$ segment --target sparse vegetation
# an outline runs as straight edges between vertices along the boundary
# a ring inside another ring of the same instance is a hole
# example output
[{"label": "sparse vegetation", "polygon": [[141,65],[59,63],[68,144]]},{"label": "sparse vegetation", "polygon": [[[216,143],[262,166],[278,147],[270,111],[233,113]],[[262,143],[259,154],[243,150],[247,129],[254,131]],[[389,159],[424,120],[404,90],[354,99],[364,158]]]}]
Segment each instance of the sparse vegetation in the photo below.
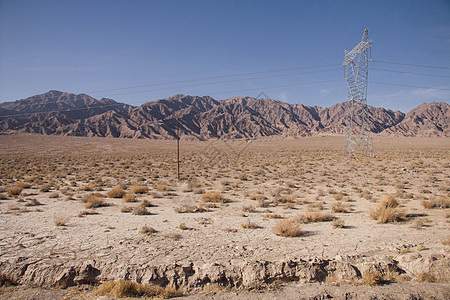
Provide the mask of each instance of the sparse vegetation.
[{"label": "sparse vegetation", "polygon": [[399,204],[393,195],[386,195],[383,199],[379,200],[376,207],[370,211],[370,217],[373,219],[378,221],[378,223],[387,223],[403,221],[406,219],[406,215],[403,210],[399,208]]},{"label": "sparse vegetation", "polygon": [[302,229],[297,219],[285,219],[277,222],[273,228],[273,232],[277,235],[285,237],[298,237],[302,235],[303,233]]},{"label": "sparse vegetation", "polygon": [[94,295],[101,296],[105,296],[122,298],[127,297],[157,297],[170,298],[182,296],[184,293],[171,287],[164,288],[159,286],[148,284],[141,284],[133,281],[127,280],[118,280],[120,281],[108,282],[102,284],[93,291]]},{"label": "sparse vegetation", "polygon": [[110,198],[123,198],[126,193],[121,187],[117,187],[115,188],[114,188],[108,192],[107,191],[107,196]]}]

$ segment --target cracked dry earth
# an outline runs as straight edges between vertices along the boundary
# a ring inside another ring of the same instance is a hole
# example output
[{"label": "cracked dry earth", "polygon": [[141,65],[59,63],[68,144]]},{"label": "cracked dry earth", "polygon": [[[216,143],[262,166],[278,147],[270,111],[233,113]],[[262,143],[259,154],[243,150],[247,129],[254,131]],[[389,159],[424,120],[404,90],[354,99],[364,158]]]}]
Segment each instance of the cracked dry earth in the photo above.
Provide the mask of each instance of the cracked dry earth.
[{"label": "cracked dry earth", "polygon": [[[269,299],[269,295],[284,298],[295,294],[296,284],[304,284],[301,289],[312,293],[325,283],[330,286],[331,295],[345,295],[345,291],[367,296],[370,275],[376,273],[381,277],[381,294],[403,287],[407,294],[447,299],[449,294],[450,140],[445,138],[398,138],[376,137],[374,141],[376,157],[348,159],[342,156],[343,137],[319,137],[288,140],[222,141],[181,141],[181,178],[177,181],[176,141],[167,141],[16,135],[0,137],[1,190],[0,211],[0,272],[19,284],[46,287],[63,287],[93,285],[108,281],[123,279],[179,288],[197,297],[238,298],[247,290],[265,288],[285,282],[294,282],[275,292],[267,290],[262,294],[249,294],[248,298]],[[381,223],[371,217],[371,212],[386,195],[393,195],[404,215],[393,223]],[[283,219],[294,220],[303,232],[299,237],[285,237],[274,234],[274,227]],[[108,192],[117,187],[127,193],[123,198],[113,198]],[[89,197],[94,197],[103,204],[92,208],[87,206]],[[322,221],[307,219],[313,214],[325,216]],[[144,205],[147,214],[137,214],[137,208]],[[427,284],[414,284],[424,280]]]}]

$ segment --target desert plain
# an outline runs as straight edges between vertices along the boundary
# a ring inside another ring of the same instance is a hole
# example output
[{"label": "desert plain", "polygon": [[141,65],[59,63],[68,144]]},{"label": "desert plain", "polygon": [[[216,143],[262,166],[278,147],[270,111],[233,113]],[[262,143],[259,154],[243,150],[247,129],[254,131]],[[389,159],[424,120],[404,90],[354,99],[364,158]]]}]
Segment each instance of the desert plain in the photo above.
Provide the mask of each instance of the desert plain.
[{"label": "desert plain", "polygon": [[[446,299],[450,294],[450,138],[374,137],[375,158],[356,154],[352,159],[343,155],[344,137],[330,136],[287,139],[180,141],[180,171],[177,177],[177,142],[173,140],[149,140],[50,136],[18,134],[0,136],[0,272],[2,283],[0,297],[12,297],[27,287],[56,288],[61,297],[87,299],[99,297],[137,296],[152,297],[144,291],[156,286],[154,296],[212,299],[250,298],[259,299],[322,296],[364,298],[373,292],[381,299],[407,299],[407,294]],[[121,294],[118,285],[136,283],[141,294]],[[328,292],[320,292],[328,286]]]}]

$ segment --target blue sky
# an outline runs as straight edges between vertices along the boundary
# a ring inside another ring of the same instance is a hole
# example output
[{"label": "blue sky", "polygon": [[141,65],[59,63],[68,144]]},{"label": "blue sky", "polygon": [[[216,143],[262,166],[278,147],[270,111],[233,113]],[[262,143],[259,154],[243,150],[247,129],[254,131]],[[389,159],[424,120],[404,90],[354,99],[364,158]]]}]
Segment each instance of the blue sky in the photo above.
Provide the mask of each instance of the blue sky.
[{"label": "blue sky", "polygon": [[[83,1],[46,1],[0,0],[0,102],[17,100],[54,89],[75,93],[86,93],[96,98],[108,97],[118,101],[136,105],[180,93],[224,99],[235,96],[258,96],[262,91],[273,99],[308,105],[329,106],[348,99],[341,65],[345,48],[351,49],[360,41],[364,28],[369,28],[369,38],[373,40],[372,55],[374,61],[369,64],[368,104],[406,112],[423,102],[440,101],[450,102],[450,0],[368,1],[252,1],[248,0],[206,1],[136,1]],[[380,62],[392,62],[441,67],[445,68],[429,68]],[[391,86],[379,83],[399,84],[408,86]],[[211,78],[206,80],[192,81],[200,78]]]}]

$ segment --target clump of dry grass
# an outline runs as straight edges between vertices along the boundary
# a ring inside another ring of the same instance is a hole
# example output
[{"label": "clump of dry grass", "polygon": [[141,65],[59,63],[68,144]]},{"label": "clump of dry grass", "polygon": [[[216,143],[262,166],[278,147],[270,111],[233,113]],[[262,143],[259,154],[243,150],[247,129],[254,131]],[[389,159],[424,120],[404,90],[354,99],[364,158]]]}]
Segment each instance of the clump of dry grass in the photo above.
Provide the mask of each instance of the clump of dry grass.
[{"label": "clump of dry grass", "polygon": [[153,207],[154,205],[148,200],[144,199],[141,203],[140,206],[143,207]]},{"label": "clump of dry grass", "polygon": [[264,218],[269,219],[283,219],[283,216],[279,214],[274,214],[274,213],[272,214],[266,214],[262,217]]},{"label": "clump of dry grass", "polygon": [[338,201],[331,204],[331,208],[332,212],[337,213],[347,213],[349,210],[348,206],[339,201]]},{"label": "clump of dry grass", "polygon": [[134,185],[131,190],[134,194],[144,194],[148,192],[148,187],[144,185]]},{"label": "clump of dry grass", "polygon": [[370,217],[373,219],[378,221],[378,223],[386,223],[404,221],[406,217],[404,211],[399,208],[399,203],[393,195],[386,195],[383,199],[379,200],[376,207],[370,211]]},{"label": "clump of dry grass", "polygon": [[277,235],[285,237],[298,237],[302,235],[303,233],[302,229],[298,221],[299,220],[294,219],[290,218],[292,219],[286,219],[278,221],[273,228],[273,232]]},{"label": "clump of dry grass", "polygon": [[54,225],[57,226],[64,226],[70,221],[70,217],[66,216],[55,215],[54,218]]},{"label": "clump of dry grass", "polygon": [[136,201],[136,197],[134,193],[127,193],[123,195],[123,202],[127,203],[134,202]]},{"label": "clump of dry grass", "polygon": [[178,226],[178,228],[182,230],[187,230],[191,228],[187,227],[186,223],[182,222],[184,223],[180,223]]},{"label": "clump of dry grass", "polygon": [[450,206],[450,200],[449,198],[442,195],[439,196],[428,200],[422,200],[421,203],[422,206],[427,209],[436,208],[449,208]]},{"label": "clump of dry grass", "polygon": [[428,272],[424,272],[417,274],[417,280],[420,282],[429,282],[433,283],[438,281],[437,280],[435,276]]},{"label": "clump of dry grass", "polygon": [[252,222],[249,220],[247,220],[247,222],[241,224],[241,227],[245,229],[255,229],[262,228],[256,223]]},{"label": "clump of dry grass", "polygon": [[14,185],[7,188],[6,189],[6,190],[10,195],[15,196],[19,196],[22,192],[24,188],[22,185],[18,184]]},{"label": "clump of dry grass", "polygon": [[81,211],[78,215],[78,217],[83,217],[87,215],[95,215],[99,213],[94,209],[89,209],[91,210],[87,210]]},{"label": "clump of dry grass", "polygon": [[362,277],[362,283],[366,285],[373,286],[382,284],[384,281],[383,275],[378,271],[376,270],[374,271],[370,270],[372,271],[365,272]]},{"label": "clump of dry grass", "polygon": [[133,208],[132,213],[134,215],[148,215],[151,213],[145,208],[147,207],[138,206]]},{"label": "clump of dry grass", "polygon": [[206,209],[200,206],[194,205],[181,205],[183,206],[175,207],[174,210],[177,213],[192,213],[203,212],[207,211]]},{"label": "clump of dry grass", "polygon": [[93,195],[91,195],[83,199],[83,202],[85,202],[85,208],[88,209],[106,206],[109,206],[110,204],[104,201],[104,199],[98,197]]},{"label": "clump of dry grass", "polygon": [[344,228],[345,226],[345,221],[341,219],[334,219],[332,223],[332,227],[335,229],[340,228]]},{"label": "clump of dry grass", "polygon": [[330,214],[326,214],[319,211],[307,211],[304,215],[300,216],[300,219],[303,223],[308,224],[306,223],[321,222],[325,222],[333,220],[333,218]]},{"label": "clump of dry grass", "polygon": [[126,213],[132,212],[133,208],[132,206],[124,206],[121,208],[121,212]]},{"label": "clump of dry grass", "polygon": [[219,192],[207,192],[202,194],[202,201],[206,202],[221,203],[226,203],[227,201],[227,199]]},{"label": "clump of dry grass", "polygon": [[139,232],[146,235],[152,235],[157,232],[153,227],[150,227],[146,225],[144,225],[140,230]]},{"label": "clump of dry grass", "polygon": [[243,206],[242,209],[243,212],[253,213],[257,211],[256,210],[254,206],[250,205],[248,206]]},{"label": "clump of dry grass", "polygon": [[108,282],[102,284],[93,291],[94,295],[101,296],[117,297],[121,298],[126,297],[158,297],[169,298],[182,296],[184,293],[180,290],[170,287],[165,288],[158,286],[150,284],[142,284],[128,280],[118,280],[120,281]]},{"label": "clump of dry grass", "polygon": [[33,198],[28,200],[30,201],[24,205],[27,206],[35,206],[42,205],[42,203],[40,203],[37,199]]},{"label": "clump of dry grass", "polygon": [[107,197],[112,198],[121,198],[127,193],[120,187],[116,187],[107,192]]}]

